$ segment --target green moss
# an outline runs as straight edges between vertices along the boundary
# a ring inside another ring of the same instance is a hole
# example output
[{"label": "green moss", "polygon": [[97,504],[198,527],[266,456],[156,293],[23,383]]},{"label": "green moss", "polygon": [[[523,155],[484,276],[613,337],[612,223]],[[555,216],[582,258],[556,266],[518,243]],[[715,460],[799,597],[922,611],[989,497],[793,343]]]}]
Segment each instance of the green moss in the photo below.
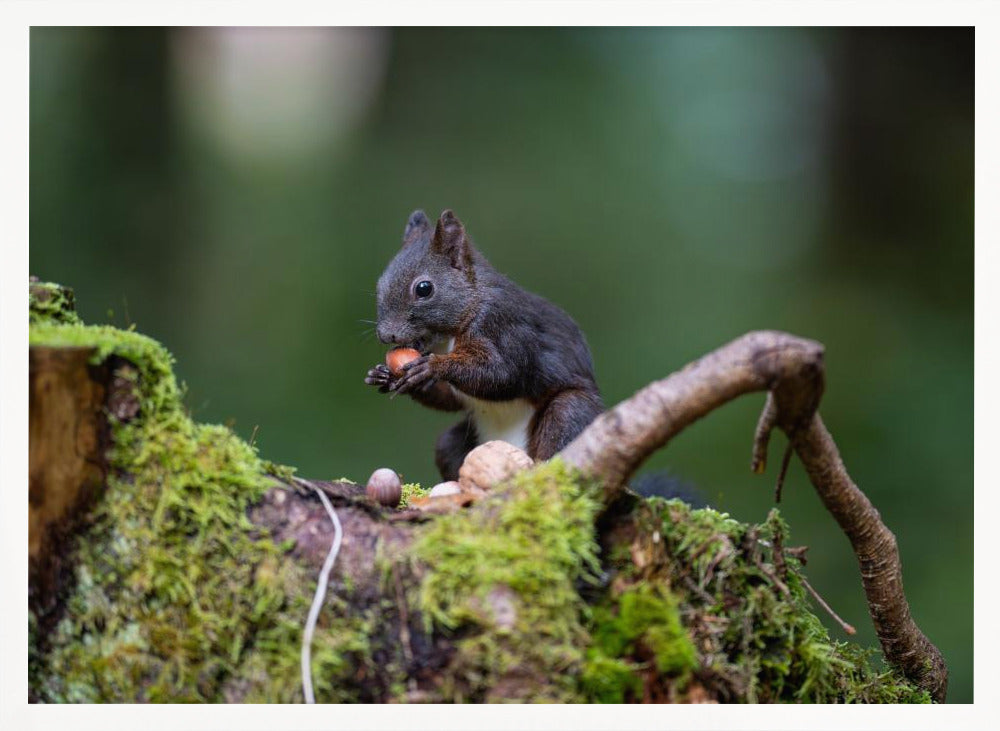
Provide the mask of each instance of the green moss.
[{"label": "green moss", "polygon": [[586,659],[580,680],[582,694],[587,701],[602,703],[622,703],[640,696],[643,683],[637,672],[639,665],[619,658],[610,657],[598,647],[593,647],[587,650]]},{"label": "green moss", "polygon": [[[312,647],[312,676],[314,692],[318,702],[337,703],[359,701],[355,679],[363,673],[373,674],[370,640],[375,620],[369,616],[350,616],[343,598],[330,596],[324,608],[325,626],[317,630]],[[290,703],[302,701],[300,654],[302,626],[307,609],[300,606],[301,612],[280,612],[276,622],[257,639],[234,675],[233,687],[239,690],[238,700],[249,703],[270,702]]]},{"label": "green moss", "polygon": [[676,600],[668,590],[658,586],[644,584],[630,589],[619,596],[614,611],[604,608],[595,614],[593,643],[608,657],[618,658],[635,654],[641,645],[652,655],[655,666],[660,673],[679,675],[697,667],[696,653],[686,632],[681,623]]},{"label": "green moss", "polygon": [[409,502],[414,498],[424,497],[429,494],[431,488],[422,488],[419,483],[407,483],[402,485],[402,496],[399,508],[405,508],[409,506]]},{"label": "green moss", "polygon": [[715,687],[720,696],[742,701],[849,702],[929,702],[929,698],[892,671],[874,668],[870,660],[872,653],[833,639],[808,605],[799,562],[790,556],[775,566],[774,546],[785,542],[789,530],[775,509],[763,524],[755,526],[740,523],[712,509],[693,510],[682,502],[651,499],[642,505],[638,519],[644,537],[636,549],[650,560],[642,573],[644,579],[671,586],[680,604],[681,617],[700,652],[698,673],[702,680]]},{"label": "green moss", "polygon": [[641,584],[626,590],[614,599],[609,598],[595,608],[590,622],[592,642],[587,651],[587,660],[582,679],[583,690],[589,700],[601,702],[622,702],[638,698],[643,684],[638,672],[651,668],[674,685],[684,686],[691,671],[698,667],[698,658],[691,640],[681,622],[677,600],[668,589],[658,585]]},{"label": "green moss", "polygon": [[574,583],[592,576],[598,569],[593,523],[599,504],[592,490],[579,486],[570,470],[559,460],[554,460],[499,487],[475,510],[442,517],[431,524],[413,548],[413,556],[426,567],[419,591],[419,604],[429,631],[436,628],[457,637],[458,655],[453,665],[455,686],[444,690],[446,700],[480,700],[504,677],[532,678],[529,691],[519,688],[519,700],[574,700],[579,698],[576,676],[583,664],[587,635],[582,623],[585,607]]},{"label": "green moss", "polygon": [[75,298],[73,289],[56,284],[45,282],[30,282],[29,287],[29,323],[51,322],[73,324],[78,324],[80,320],[75,311]]},{"label": "green moss", "polygon": [[[433,697],[443,700],[623,701],[640,699],[659,687],[680,698],[696,682],[722,701],[927,702],[929,697],[886,668],[876,668],[875,652],[834,640],[810,610],[797,560],[776,567],[773,548],[788,532],[775,510],[761,526],[746,525],[713,510],[693,510],[679,501],[641,500],[629,518],[634,537],[616,540],[601,566],[594,527],[601,504],[595,489],[556,459],[501,485],[473,508],[430,520],[406,555],[379,558],[388,580],[397,569],[419,578],[406,603],[419,608],[427,632],[446,635],[457,649]],[[114,356],[132,363],[118,374],[133,379],[141,413],[127,425],[111,420],[114,444],[107,492],[70,550],[76,579],[59,622],[40,645],[37,617],[30,621],[29,681],[33,697],[47,701],[300,701],[299,657],[302,627],[316,579],[284,555],[293,546],[275,543],[248,522],[247,511],[277,477],[291,477],[292,469],[260,460],[254,449],[220,426],[194,424],[185,413],[170,354],[160,344],[135,332],[80,324],[62,287],[53,295],[32,296],[30,344],[94,348],[94,363]],[[376,698],[366,680],[379,675],[386,695],[405,698],[405,675],[397,638],[380,636],[383,617],[396,611],[392,601],[348,615],[346,596],[338,596],[321,616],[313,646],[316,699],[341,702]],[[404,503],[427,492],[412,484],[404,486]],[[593,605],[580,595],[588,583],[596,588]],[[602,589],[595,577],[606,569],[611,585]]]},{"label": "green moss", "polygon": [[[33,319],[29,335],[31,345],[94,347],[94,363],[116,355],[136,366],[118,374],[132,374],[141,407],[139,417],[127,424],[112,421],[113,441],[108,489],[90,517],[89,526],[74,543],[75,584],[42,658],[33,653],[33,691],[46,701],[217,701],[231,695],[249,700],[296,701],[302,697],[298,667],[302,628],[316,579],[282,555],[292,546],[275,544],[251,525],[246,512],[272,483],[268,474],[284,474],[291,470],[261,461],[254,450],[223,426],[194,424],[186,415],[172,370],[172,357],[160,344],[139,334],[108,327],[90,327],[53,317]],[[368,621],[325,612],[314,639],[317,699],[349,701],[342,679],[353,676],[368,656]]]}]

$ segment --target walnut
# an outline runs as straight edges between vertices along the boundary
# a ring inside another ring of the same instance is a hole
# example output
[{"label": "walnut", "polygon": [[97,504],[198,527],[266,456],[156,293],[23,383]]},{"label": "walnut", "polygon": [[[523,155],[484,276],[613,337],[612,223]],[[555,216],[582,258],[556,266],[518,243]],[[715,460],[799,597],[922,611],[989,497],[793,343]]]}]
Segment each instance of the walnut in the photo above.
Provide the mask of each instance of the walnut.
[{"label": "walnut", "polygon": [[464,490],[488,490],[495,485],[508,479],[520,472],[533,466],[534,462],[524,451],[504,441],[495,440],[476,447],[466,457],[459,471],[459,482]]}]

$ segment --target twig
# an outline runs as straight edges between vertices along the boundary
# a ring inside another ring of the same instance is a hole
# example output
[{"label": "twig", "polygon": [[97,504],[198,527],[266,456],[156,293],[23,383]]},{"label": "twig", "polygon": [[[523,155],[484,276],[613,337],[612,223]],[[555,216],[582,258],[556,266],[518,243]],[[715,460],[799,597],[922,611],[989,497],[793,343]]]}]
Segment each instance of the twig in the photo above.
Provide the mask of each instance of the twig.
[{"label": "twig", "polygon": [[765,404],[761,412],[755,431],[751,464],[751,470],[757,474],[762,474],[766,471],[767,457],[767,449],[771,433],[776,423],[778,414],[772,394],[768,392]]},{"label": "twig", "polygon": [[788,596],[790,595],[790,591],[787,585],[772,571],[768,568],[758,556],[756,562],[757,568],[769,578],[772,582],[784,595]]},{"label": "twig", "polygon": [[803,566],[807,564],[807,557],[806,555],[809,549],[809,546],[796,546],[784,549],[784,553],[798,560]]},{"label": "twig", "polygon": [[[773,532],[771,543],[772,561],[776,571],[783,580],[787,580],[787,566],[785,558],[785,550],[783,545],[784,537],[780,522],[775,523],[776,528]],[[768,516],[769,521],[774,516],[777,510],[773,507]]]},{"label": "twig", "polygon": [[775,503],[780,503],[782,493],[782,489],[789,466],[791,457],[794,449],[790,440],[784,452],[778,476],[776,482],[774,497]]},{"label": "twig", "polygon": [[710,605],[715,605],[719,601],[700,586],[689,576],[685,574],[683,577],[685,584],[705,602]]},{"label": "twig", "polygon": [[326,593],[330,574],[340,548],[343,533],[340,521],[336,513],[325,494],[318,487],[298,478],[292,478],[313,488],[319,496],[334,526],[334,538],[329,552],[320,572],[316,592],[307,619],[303,635],[301,654],[301,668],[304,697],[307,704],[315,704],[315,699],[313,691],[311,667],[311,644],[318,618]]},{"label": "twig", "polygon": [[799,422],[814,412],[823,388],[822,367],[823,347],[818,343],[775,331],[750,332],[662,380],[653,383],[598,417],[572,442],[558,454],[568,463],[604,484],[606,501],[611,502],[621,493],[627,480],[648,457],[688,425],[738,396],[755,391],[772,390],[776,410],[775,423],[783,428]]},{"label": "twig", "polygon": [[799,577],[803,584],[813,597],[823,608],[842,628],[847,634],[852,635],[856,634],[856,630],[854,626],[846,622],[841,618],[835,612],[804,577]]},{"label": "twig", "polygon": [[[754,527],[747,532],[744,542],[749,557],[760,571],[786,596],[790,596],[790,591],[787,585],[779,578],[777,574],[765,565],[758,549],[759,544],[772,548],[772,556],[779,555],[780,535],[775,535],[775,540],[773,544],[759,539],[758,529]],[[776,570],[779,562],[774,560]]]},{"label": "twig", "polygon": [[[757,424],[754,435],[751,465],[751,470],[757,474],[762,474],[766,471],[767,457],[767,450],[771,433],[776,425],[778,418],[778,413],[773,394],[769,392]],[[793,449],[790,441],[784,453],[775,488],[775,502],[780,503],[782,489]]]}]

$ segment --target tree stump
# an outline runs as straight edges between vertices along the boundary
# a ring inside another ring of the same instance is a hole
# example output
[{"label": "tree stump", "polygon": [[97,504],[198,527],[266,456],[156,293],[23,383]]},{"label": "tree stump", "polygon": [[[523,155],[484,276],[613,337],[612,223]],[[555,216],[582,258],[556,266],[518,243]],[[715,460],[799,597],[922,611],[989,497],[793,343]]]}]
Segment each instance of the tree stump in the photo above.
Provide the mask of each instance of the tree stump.
[{"label": "tree stump", "polygon": [[[45,701],[302,701],[303,656],[319,701],[404,702],[433,701],[888,701],[943,700],[946,673],[931,643],[917,646],[922,671],[898,659],[898,649],[913,650],[910,615],[876,619],[887,657],[909,676],[873,669],[863,649],[833,640],[808,608],[802,548],[786,548],[787,528],[775,511],[761,526],[740,524],[710,509],[695,510],[677,500],[641,499],[624,485],[636,466],[686,424],[741,393],[768,389],[773,395],[758,432],[757,458],[773,425],[788,430],[808,467],[831,454],[814,432],[823,377],[818,345],[780,333],[752,333],[643,391],[602,416],[557,458],[512,474],[487,491],[427,499],[416,486],[404,487],[404,504],[396,510],[375,503],[355,483],[306,480],[264,460],[226,428],[193,424],[183,408],[167,351],[138,333],[85,326],[74,316],[71,293],[63,287],[31,282],[29,543],[31,632],[30,698]],[[302,633],[321,569],[335,559],[312,639]],[[905,609],[902,591],[879,595]],[[819,474],[817,489],[844,490]],[[330,550],[339,524],[341,539],[336,555]],[[894,553],[886,566],[899,572]]]}]

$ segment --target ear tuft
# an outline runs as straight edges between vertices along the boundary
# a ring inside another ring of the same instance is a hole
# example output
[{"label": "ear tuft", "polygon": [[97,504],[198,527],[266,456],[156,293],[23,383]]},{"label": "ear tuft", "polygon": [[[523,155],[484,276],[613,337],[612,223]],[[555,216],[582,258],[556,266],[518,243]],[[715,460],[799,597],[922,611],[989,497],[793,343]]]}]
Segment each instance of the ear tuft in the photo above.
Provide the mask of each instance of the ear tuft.
[{"label": "ear tuft", "polygon": [[435,251],[448,257],[453,267],[457,269],[465,269],[470,263],[470,252],[471,246],[466,236],[464,227],[451,210],[443,211],[437,223],[432,241],[432,246]]},{"label": "ear tuft", "polygon": [[411,213],[404,230],[403,239],[404,246],[418,239],[429,232],[430,228],[429,220],[423,210],[418,209]]}]

